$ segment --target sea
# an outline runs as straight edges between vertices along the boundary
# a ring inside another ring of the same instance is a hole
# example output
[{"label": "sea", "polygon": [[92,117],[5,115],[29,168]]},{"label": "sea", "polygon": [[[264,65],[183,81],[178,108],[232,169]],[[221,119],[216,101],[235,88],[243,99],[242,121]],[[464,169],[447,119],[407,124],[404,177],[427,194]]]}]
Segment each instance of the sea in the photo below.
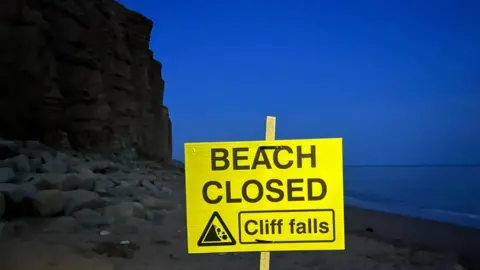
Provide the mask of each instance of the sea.
[{"label": "sea", "polygon": [[412,166],[406,165],[404,166],[344,166],[344,186],[345,204],[363,208],[382,211],[461,225],[480,229],[480,165],[420,165]]}]

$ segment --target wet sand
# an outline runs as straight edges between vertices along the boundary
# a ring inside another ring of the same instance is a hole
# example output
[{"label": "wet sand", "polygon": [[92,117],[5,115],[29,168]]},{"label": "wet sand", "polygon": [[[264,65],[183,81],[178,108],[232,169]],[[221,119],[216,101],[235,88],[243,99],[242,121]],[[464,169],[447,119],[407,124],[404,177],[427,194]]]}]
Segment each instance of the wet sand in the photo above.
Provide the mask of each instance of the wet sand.
[{"label": "wet sand", "polygon": [[478,229],[464,227],[453,224],[439,222],[377,211],[363,209],[350,206],[345,206],[346,232],[369,237],[402,245],[409,245],[427,249],[449,252],[456,254],[463,265],[468,266],[472,269],[480,269],[480,230]]}]

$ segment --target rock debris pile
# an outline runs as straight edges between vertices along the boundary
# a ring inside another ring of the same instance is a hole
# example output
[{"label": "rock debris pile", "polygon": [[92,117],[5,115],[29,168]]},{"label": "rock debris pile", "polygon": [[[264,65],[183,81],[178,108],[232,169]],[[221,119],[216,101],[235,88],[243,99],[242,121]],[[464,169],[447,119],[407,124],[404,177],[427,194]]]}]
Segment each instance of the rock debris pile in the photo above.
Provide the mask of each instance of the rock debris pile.
[{"label": "rock debris pile", "polygon": [[59,152],[35,141],[18,142],[0,139],[0,218],[7,221],[24,217],[48,217],[71,216],[84,226],[95,226],[110,225],[123,218],[133,217],[153,222],[161,222],[163,215],[166,211],[174,211],[181,206],[180,201],[175,202],[172,198],[172,189],[168,187],[168,183],[177,182],[183,182],[184,174],[178,167],[162,165],[151,161],[115,160],[105,159],[98,155],[84,155],[71,151]]}]

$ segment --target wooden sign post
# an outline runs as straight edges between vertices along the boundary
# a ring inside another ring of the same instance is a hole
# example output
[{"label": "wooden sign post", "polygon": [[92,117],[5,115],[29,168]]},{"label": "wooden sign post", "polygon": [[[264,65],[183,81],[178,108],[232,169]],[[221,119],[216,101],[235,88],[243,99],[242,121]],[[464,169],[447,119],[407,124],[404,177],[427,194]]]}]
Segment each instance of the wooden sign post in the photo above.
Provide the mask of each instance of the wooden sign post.
[{"label": "wooden sign post", "polygon": [[[275,140],[276,119],[274,116],[267,116],[266,121],[266,127],[265,140]],[[261,252],[260,257],[260,270],[269,270],[270,266],[270,252]]]}]

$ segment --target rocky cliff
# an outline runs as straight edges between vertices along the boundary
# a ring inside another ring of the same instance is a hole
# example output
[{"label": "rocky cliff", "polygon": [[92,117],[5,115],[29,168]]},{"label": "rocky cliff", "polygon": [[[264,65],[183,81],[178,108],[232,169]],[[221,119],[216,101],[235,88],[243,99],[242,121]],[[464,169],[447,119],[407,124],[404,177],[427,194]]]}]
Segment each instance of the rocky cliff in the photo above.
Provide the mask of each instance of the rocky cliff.
[{"label": "rocky cliff", "polygon": [[148,47],[153,24],[151,20],[126,8],[113,0],[1,0],[0,8],[0,135],[6,139],[37,140],[53,145],[67,142],[76,150],[91,150],[105,153],[122,154],[127,150],[135,149],[137,153],[162,161],[169,161],[171,157],[171,123],[167,107],[163,106],[164,82],[161,75],[162,65],[153,58],[153,53]]}]

